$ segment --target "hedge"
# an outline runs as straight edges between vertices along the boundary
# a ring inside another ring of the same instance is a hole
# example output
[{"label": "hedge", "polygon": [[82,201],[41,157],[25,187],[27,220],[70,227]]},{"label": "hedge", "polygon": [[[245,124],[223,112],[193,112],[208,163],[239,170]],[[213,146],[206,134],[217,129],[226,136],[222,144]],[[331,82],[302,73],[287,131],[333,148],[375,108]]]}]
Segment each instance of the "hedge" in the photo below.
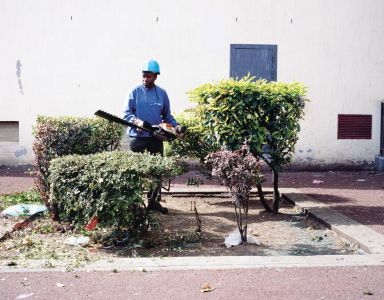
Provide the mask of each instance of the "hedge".
[{"label": "hedge", "polygon": [[33,148],[37,170],[37,177],[35,184],[40,194],[42,199],[55,216],[56,214],[53,208],[49,206],[48,197],[49,186],[48,181],[50,161],[57,157],[72,154],[90,154],[108,150],[113,150],[119,147],[122,136],[124,131],[121,125],[115,124],[99,118],[61,117],[38,116],[33,131],[34,137]]},{"label": "hedge", "polygon": [[147,217],[143,197],[143,193],[156,183],[160,178],[167,179],[179,174],[180,169],[172,158],[163,158],[159,155],[154,156],[148,153],[136,153],[129,151],[114,151],[88,155],[71,155],[54,159],[51,163],[49,181],[50,188],[49,197],[49,204],[57,207],[60,218],[70,220],[80,226],[84,225],[94,217],[98,217],[98,224],[102,227],[112,227],[119,230],[124,229],[138,233],[145,231],[147,223]]}]

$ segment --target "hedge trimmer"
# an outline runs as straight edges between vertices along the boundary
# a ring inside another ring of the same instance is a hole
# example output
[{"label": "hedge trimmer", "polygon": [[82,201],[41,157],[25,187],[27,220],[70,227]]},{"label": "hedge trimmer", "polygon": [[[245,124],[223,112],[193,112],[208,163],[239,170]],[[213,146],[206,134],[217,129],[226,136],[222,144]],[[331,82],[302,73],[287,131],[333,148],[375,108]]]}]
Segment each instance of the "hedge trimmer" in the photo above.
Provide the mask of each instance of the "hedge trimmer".
[{"label": "hedge trimmer", "polygon": [[145,131],[149,133],[156,138],[162,141],[169,141],[173,140],[177,138],[175,128],[170,124],[166,123],[162,123],[158,125],[152,125],[144,127],[142,127],[127,121],[116,116],[101,110],[97,110],[94,114],[98,116],[113,122],[121,124],[127,126],[136,128],[140,130]]}]

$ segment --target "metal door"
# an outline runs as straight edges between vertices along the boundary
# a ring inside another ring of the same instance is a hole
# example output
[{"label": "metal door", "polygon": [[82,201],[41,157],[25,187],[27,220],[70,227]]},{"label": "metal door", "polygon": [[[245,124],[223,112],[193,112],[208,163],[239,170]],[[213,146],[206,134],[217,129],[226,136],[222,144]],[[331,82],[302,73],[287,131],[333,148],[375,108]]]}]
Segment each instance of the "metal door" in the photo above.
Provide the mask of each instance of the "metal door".
[{"label": "metal door", "polygon": [[230,44],[230,77],[238,78],[240,79],[250,73],[251,76],[256,76],[255,80],[262,78],[271,81],[277,81],[277,45],[263,45],[241,44]]}]

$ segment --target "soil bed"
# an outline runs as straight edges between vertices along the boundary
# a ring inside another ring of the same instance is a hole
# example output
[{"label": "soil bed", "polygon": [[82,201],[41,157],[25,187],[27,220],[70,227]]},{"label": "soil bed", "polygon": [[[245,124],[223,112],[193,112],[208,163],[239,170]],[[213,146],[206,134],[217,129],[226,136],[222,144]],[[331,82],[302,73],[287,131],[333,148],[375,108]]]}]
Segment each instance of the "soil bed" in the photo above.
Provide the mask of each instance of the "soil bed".
[{"label": "soil bed", "polygon": [[[363,254],[363,251],[346,241],[338,238],[335,233],[287,203],[283,202],[279,214],[266,213],[257,199],[251,199],[250,204],[248,222],[248,233],[254,236],[260,241],[261,245],[255,245],[251,244],[228,248],[224,244],[224,240],[227,235],[237,229],[233,205],[230,199],[222,196],[196,197],[176,196],[168,195],[163,197],[163,205],[169,208],[169,215],[156,214],[159,226],[153,228],[148,232],[140,243],[120,247],[114,246],[104,246],[96,243],[92,243],[86,247],[72,246],[64,244],[64,240],[71,236],[80,236],[81,233],[69,230],[60,224],[53,222],[47,217],[34,221],[27,229],[12,234],[12,237],[0,243],[0,258],[3,264],[26,266],[28,259],[42,259],[46,268],[64,266],[69,270],[81,266],[90,261],[101,259],[113,259],[113,257],[154,257],[177,256],[230,256],[253,255],[258,256],[307,255]],[[0,235],[11,228],[18,220],[14,218],[0,217]],[[201,232],[196,232],[197,227],[196,216],[193,208],[195,204],[201,223]]]},{"label": "soil bed", "polygon": [[[162,241],[154,241],[159,244],[153,249],[141,249],[137,252],[151,256],[235,256],[245,255],[266,256],[295,255],[327,255],[364,253],[347,241],[340,239],[335,233],[327,228],[321,223],[304,214],[300,210],[283,201],[278,214],[267,213],[255,197],[250,200],[248,223],[248,234],[255,236],[261,245],[250,244],[227,248],[224,243],[224,238],[237,229],[234,208],[230,198],[213,196],[205,197],[182,197],[169,195],[163,198],[169,210],[169,215],[159,215],[161,226],[160,232],[155,230],[151,235],[162,237]],[[197,227],[196,216],[193,208],[195,204],[201,224],[201,233],[196,232]]]}]

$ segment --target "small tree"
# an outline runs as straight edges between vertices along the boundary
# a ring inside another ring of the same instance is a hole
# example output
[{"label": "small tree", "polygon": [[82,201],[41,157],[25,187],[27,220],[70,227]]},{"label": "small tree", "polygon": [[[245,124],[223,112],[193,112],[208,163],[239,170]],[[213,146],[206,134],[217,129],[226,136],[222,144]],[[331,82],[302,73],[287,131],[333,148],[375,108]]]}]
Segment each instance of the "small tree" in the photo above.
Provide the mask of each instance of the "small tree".
[{"label": "small tree", "polygon": [[247,242],[247,226],[250,191],[254,185],[261,183],[262,179],[260,172],[260,164],[254,156],[249,151],[249,145],[243,145],[242,149],[235,151],[223,150],[210,154],[206,157],[206,161],[212,168],[212,175],[220,178],[228,190],[232,198],[235,210],[237,224],[240,234],[243,244]]},{"label": "small tree", "polygon": [[216,83],[202,85],[190,92],[191,100],[198,104],[195,110],[199,125],[199,131],[206,142],[219,147],[224,145],[231,150],[239,149],[246,138],[249,142],[250,151],[254,156],[259,157],[269,166],[273,174],[274,196],[272,209],[265,200],[260,182],[257,186],[262,203],[267,210],[277,212],[279,207],[280,197],[278,189],[278,174],[284,165],[291,161],[300,128],[299,122],[304,116],[304,105],[305,87],[299,83],[290,84],[278,82],[268,82],[264,80],[253,82],[253,78],[248,76],[238,81],[233,79],[223,80]]}]

